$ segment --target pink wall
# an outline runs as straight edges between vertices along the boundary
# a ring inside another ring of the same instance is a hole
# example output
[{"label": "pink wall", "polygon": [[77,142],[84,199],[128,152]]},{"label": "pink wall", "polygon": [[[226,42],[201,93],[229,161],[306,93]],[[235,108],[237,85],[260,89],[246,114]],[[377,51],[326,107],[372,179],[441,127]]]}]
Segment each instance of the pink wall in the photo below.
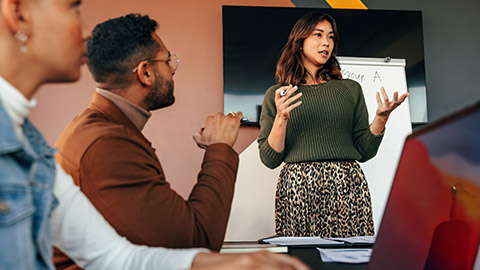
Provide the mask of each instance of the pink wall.
[{"label": "pink wall", "polygon": [[[193,0],[159,1],[138,0],[134,1],[124,0],[109,0],[95,1],[84,1],[81,10],[86,29],[90,32],[96,24],[108,19],[124,15],[131,12],[147,14],[158,21],[160,25],[158,32],[163,41],[172,53],[178,53],[181,57],[180,67],[174,77],[176,102],[172,107],[155,111],[144,129],[144,133],[154,146],[172,187],[185,198],[194,184],[200,167],[204,151],[198,148],[192,139],[192,135],[203,126],[206,116],[223,111],[222,5],[276,6],[291,7],[295,6],[288,0],[211,0],[203,1]],[[31,119],[41,131],[52,146],[70,120],[88,105],[94,92],[94,82],[85,66],[81,80],[74,84],[50,85],[44,87],[36,96],[39,104],[32,114]],[[235,147],[238,153],[242,151],[258,136],[258,128],[249,128],[243,127]]]}]

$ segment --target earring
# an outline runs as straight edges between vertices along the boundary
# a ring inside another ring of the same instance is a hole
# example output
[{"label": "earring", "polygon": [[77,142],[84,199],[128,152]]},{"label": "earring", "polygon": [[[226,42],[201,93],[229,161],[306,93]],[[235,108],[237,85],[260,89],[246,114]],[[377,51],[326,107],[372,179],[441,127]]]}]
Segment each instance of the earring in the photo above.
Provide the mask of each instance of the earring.
[{"label": "earring", "polygon": [[19,31],[15,34],[15,38],[21,43],[20,50],[22,53],[26,53],[27,52],[27,48],[26,43],[28,41],[28,37],[23,31]]}]

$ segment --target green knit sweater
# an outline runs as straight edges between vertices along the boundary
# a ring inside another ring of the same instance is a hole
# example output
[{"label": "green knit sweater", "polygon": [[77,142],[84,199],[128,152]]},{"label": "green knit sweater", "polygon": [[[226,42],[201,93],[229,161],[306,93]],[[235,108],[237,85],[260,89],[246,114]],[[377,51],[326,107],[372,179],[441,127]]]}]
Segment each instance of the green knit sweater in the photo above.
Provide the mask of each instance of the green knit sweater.
[{"label": "green knit sweater", "polygon": [[285,147],[282,152],[277,152],[270,147],[267,140],[276,115],[275,92],[281,85],[274,85],[267,90],[263,102],[260,120],[260,134],[258,140],[261,160],[266,166],[272,169],[280,165],[283,161],[288,163],[297,162],[331,160],[357,160],[361,162],[366,161],[375,156],[384,134],[374,135],[370,132],[368,114],[361,87],[357,82],[347,79],[341,80],[332,80],[319,85],[299,85],[296,93],[304,93],[301,98],[302,104],[290,112],[290,118],[287,125]]}]

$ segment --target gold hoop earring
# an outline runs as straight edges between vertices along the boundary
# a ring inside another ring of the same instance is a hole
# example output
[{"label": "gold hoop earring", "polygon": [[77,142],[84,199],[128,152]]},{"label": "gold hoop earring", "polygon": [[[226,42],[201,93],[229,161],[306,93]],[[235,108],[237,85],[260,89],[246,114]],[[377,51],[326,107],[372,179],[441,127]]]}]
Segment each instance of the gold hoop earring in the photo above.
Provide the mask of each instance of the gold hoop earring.
[{"label": "gold hoop earring", "polygon": [[20,50],[22,53],[26,53],[27,52],[27,48],[26,44],[28,40],[28,36],[22,31],[18,31],[15,35],[15,37],[19,42],[20,40],[21,45],[20,46]]}]

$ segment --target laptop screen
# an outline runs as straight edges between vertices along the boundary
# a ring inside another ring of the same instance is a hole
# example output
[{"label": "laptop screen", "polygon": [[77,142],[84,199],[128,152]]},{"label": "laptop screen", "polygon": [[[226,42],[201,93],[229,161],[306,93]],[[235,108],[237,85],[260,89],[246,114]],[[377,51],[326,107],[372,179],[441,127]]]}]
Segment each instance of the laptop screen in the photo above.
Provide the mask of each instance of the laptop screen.
[{"label": "laptop screen", "polygon": [[480,262],[476,262],[480,235],[480,103],[477,104],[432,125],[413,133],[406,140],[391,190],[368,269],[473,269],[474,265],[480,266]]}]

